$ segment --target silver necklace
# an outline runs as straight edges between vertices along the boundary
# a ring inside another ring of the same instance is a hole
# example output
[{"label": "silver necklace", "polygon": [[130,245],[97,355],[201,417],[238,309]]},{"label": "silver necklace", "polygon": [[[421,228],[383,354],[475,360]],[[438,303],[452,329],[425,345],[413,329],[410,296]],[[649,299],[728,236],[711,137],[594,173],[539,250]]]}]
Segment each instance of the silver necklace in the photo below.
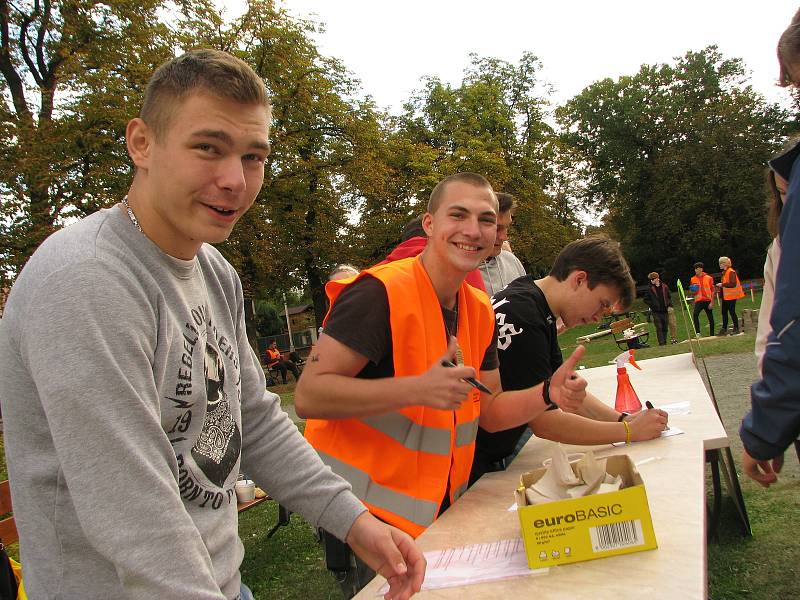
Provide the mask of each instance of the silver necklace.
[{"label": "silver necklace", "polygon": [[142,233],[144,233],[139,223],[128,202],[128,196],[126,195],[122,198],[122,203],[126,210],[128,216],[133,225]]}]

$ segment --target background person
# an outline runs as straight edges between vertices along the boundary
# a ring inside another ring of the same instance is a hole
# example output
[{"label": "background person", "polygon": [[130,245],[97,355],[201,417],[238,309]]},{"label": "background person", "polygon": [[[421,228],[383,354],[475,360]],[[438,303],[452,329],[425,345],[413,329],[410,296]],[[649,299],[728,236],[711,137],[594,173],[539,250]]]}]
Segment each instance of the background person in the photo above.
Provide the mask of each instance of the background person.
[{"label": "background person", "polygon": [[[769,198],[767,222],[768,229],[773,238],[767,250],[763,272],[764,280],[755,341],[755,351],[758,367],[760,374],[767,339],[772,330],[769,322],[774,300],[775,278],[777,267],[780,257],[780,241],[778,233],[780,216],[783,208],[788,184],[787,180],[770,167],[767,171],[767,187],[769,191]],[[797,145],[799,140],[795,138],[791,143],[789,149]]]},{"label": "background person", "polygon": [[[665,345],[667,338],[668,317],[669,315],[668,310],[672,308],[671,295],[668,286],[660,280],[660,275],[656,272],[652,272],[647,275],[650,282],[644,297],[644,301],[651,311],[659,345]],[[678,343],[673,332],[672,343]]]},{"label": "background person", "polygon": [[359,271],[355,266],[348,264],[340,264],[335,267],[331,272],[328,277],[328,281],[335,281],[341,279],[357,276]]},{"label": "background person", "polygon": [[15,282],[0,328],[0,392],[4,421],[4,440],[27,593],[30,598],[180,598],[226,600],[253,598],[239,578],[243,547],[238,535],[235,481],[242,470],[283,504],[348,541],[367,563],[389,575],[395,596],[406,598],[421,587],[425,561],[408,535],[374,519],[352,493],[348,484],[325,467],[280,407],[279,397],[265,390],[264,374],[246,336],[242,287],[235,270],[210,243],[224,242],[261,189],[269,146],[270,107],[263,81],[243,62],[221,51],[194,50],[159,67],[149,82],[140,116],[129,122],[126,133],[127,149],[136,169],[129,192],[120,204],[97,212],[51,235],[35,252]]},{"label": "background person", "polygon": [[[300,371],[295,361],[291,360],[285,360],[277,347],[277,343],[274,339],[269,345],[265,351],[268,369],[277,369],[281,376],[283,385],[287,384],[287,371],[291,371],[297,382],[300,378]],[[299,362],[299,355],[294,353],[297,357]]]},{"label": "background person", "polygon": [[691,279],[690,290],[694,292],[693,322],[696,334],[699,338],[701,334],[699,316],[701,312],[705,312],[709,322],[709,335],[714,337],[714,318],[712,310],[710,307],[713,297],[714,287],[713,277],[704,272],[704,266],[702,262],[696,262],[694,265],[695,274]]},{"label": "background person", "polygon": [[722,326],[718,335],[723,336],[728,335],[728,318],[730,314],[733,327],[732,335],[736,335],[740,333],[739,328],[739,322],[735,311],[736,301],[744,296],[743,289],[737,273],[732,267],[730,258],[722,255],[719,259],[719,267],[723,271],[720,282],[716,284],[722,293],[721,307],[722,313]]},{"label": "background person", "polygon": [[513,220],[513,213],[515,206],[515,201],[512,195],[505,193],[497,193],[499,208],[497,220],[497,234],[489,256],[480,264],[479,268],[487,293],[492,296],[502,290],[512,281],[526,274],[523,265],[515,255],[508,249],[503,249],[503,244],[508,242],[508,232]]}]

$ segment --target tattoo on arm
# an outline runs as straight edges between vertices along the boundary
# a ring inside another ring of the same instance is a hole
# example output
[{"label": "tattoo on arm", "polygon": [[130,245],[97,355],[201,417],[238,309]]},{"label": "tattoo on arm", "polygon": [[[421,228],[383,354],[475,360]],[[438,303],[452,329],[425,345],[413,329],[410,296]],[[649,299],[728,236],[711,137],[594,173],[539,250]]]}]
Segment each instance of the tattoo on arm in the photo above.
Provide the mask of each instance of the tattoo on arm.
[{"label": "tattoo on arm", "polygon": [[311,362],[319,362],[319,354],[313,354],[310,359]]}]

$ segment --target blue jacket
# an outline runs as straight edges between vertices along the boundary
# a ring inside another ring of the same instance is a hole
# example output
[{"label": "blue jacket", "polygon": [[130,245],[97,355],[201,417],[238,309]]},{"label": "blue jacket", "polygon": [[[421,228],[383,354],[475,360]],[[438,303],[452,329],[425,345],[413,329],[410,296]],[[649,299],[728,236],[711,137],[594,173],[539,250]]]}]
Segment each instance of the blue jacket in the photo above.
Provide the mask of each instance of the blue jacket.
[{"label": "blue jacket", "polygon": [[740,436],[747,451],[754,459],[767,460],[780,455],[800,434],[800,300],[800,203],[800,161],[796,160],[792,169],[786,201],[780,220],[779,232],[783,253],[780,258],[776,277],[774,306],[770,317],[772,331],[768,338],[764,357],[762,378],[751,387],[752,408],[743,420],[740,430]]}]

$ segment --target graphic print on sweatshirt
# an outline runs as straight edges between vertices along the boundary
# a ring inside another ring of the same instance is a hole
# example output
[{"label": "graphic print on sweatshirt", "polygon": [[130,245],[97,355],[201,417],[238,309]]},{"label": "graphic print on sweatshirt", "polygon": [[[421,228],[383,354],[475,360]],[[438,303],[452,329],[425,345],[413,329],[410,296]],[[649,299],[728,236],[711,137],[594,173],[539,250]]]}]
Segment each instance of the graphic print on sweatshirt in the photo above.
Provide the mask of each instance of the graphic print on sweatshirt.
[{"label": "graphic print on sweatshirt", "polygon": [[165,413],[167,425],[165,429],[175,452],[178,464],[178,487],[183,499],[208,508],[216,509],[235,501],[234,486],[242,442],[241,433],[234,411],[238,412],[240,378],[238,355],[229,338],[217,330],[205,306],[199,306],[191,310],[191,320],[186,322],[183,329],[183,339],[175,381],[174,396],[167,396],[173,410]]},{"label": "graphic print on sweatshirt", "polygon": [[224,387],[225,381],[225,370],[223,362],[215,349],[208,342],[205,346],[205,362],[204,371],[206,387],[206,413],[201,432],[191,451],[196,463],[213,484],[222,487],[238,459],[241,448],[241,435],[232,415]]}]

